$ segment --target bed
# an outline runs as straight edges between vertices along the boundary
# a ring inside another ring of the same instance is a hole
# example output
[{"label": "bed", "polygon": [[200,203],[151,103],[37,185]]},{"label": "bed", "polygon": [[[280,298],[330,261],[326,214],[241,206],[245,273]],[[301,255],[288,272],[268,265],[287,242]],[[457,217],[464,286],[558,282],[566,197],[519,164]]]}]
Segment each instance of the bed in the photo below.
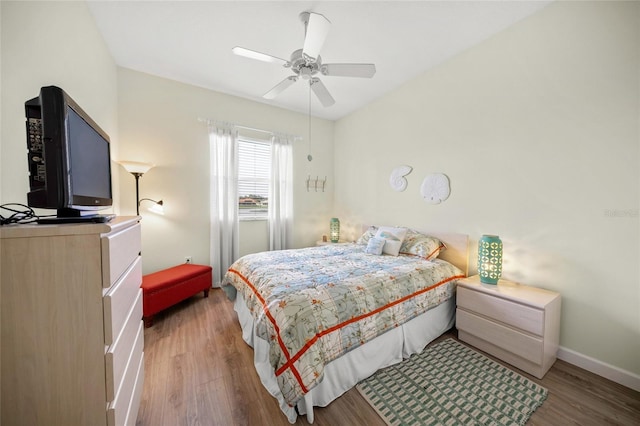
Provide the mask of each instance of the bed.
[{"label": "bed", "polygon": [[400,246],[399,255],[374,255],[367,252],[382,228],[368,227],[357,243],[334,244],[310,248],[259,253],[245,256],[231,265],[223,280],[223,287],[234,303],[245,342],[253,347],[255,367],[265,388],[278,400],[281,410],[292,424],[298,416],[306,414],[308,422],[313,424],[313,407],[326,405],[381,368],[397,363],[422,350],[430,342],[453,326],[455,315],[455,282],[467,274],[468,240],[466,235],[410,231],[413,241],[424,236],[438,242],[438,249],[417,251],[408,249],[406,241]]}]

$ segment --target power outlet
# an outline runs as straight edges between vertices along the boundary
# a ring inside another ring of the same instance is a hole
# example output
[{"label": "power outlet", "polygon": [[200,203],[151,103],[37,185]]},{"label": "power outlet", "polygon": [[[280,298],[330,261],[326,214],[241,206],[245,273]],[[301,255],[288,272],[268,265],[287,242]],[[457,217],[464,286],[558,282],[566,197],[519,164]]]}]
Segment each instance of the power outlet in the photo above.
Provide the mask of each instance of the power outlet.
[{"label": "power outlet", "polygon": [[185,259],[185,263],[187,264],[191,264],[192,262],[192,257],[190,256],[186,256]]}]

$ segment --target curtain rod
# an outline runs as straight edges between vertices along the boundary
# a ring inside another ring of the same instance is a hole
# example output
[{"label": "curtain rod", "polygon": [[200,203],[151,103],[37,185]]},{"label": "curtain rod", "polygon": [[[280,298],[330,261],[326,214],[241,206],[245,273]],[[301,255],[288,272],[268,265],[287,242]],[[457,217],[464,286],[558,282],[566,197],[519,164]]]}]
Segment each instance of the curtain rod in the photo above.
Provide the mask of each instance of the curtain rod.
[{"label": "curtain rod", "polygon": [[231,127],[238,129],[240,129],[259,132],[268,134],[272,136],[277,135],[282,135],[286,137],[290,137],[296,140],[300,140],[304,139],[300,136],[271,131],[257,128],[250,127],[229,122],[210,119],[198,118],[198,121],[205,123],[208,125],[217,125]]}]

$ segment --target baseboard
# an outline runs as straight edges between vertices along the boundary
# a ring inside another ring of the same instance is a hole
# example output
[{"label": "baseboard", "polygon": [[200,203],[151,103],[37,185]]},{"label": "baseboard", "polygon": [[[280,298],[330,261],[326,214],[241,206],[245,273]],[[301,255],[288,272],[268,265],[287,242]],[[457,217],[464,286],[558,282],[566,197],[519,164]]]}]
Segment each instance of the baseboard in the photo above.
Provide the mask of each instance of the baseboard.
[{"label": "baseboard", "polygon": [[563,347],[559,347],[557,358],[584,369],[612,381],[632,389],[640,392],[640,375],[635,374],[574,351]]}]

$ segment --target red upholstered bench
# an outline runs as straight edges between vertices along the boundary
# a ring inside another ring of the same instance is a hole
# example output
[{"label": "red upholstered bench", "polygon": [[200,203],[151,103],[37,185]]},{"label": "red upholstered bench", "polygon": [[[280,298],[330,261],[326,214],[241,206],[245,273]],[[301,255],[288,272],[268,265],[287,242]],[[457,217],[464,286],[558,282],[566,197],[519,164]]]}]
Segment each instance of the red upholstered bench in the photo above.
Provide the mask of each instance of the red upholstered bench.
[{"label": "red upholstered bench", "polygon": [[194,295],[201,291],[204,291],[204,297],[208,297],[209,290],[212,285],[212,266],[189,264],[183,264],[178,266],[173,267],[143,276],[143,280],[141,286],[143,293],[143,318],[145,327],[150,327],[153,323],[153,316],[160,311],[169,307]]}]

